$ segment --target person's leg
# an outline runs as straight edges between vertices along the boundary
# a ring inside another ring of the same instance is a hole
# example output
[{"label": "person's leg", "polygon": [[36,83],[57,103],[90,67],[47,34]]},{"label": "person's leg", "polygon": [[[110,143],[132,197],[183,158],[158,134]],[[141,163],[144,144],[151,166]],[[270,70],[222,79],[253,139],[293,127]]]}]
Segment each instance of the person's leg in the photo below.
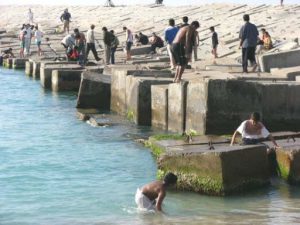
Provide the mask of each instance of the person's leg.
[{"label": "person's leg", "polygon": [[198,46],[194,46],[193,48],[194,54],[194,61],[197,61],[198,57],[197,56],[197,52]]},{"label": "person's leg", "polygon": [[95,47],[95,43],[90,43],[90,47],[94,56],[94,58],[98,61],[101,59],[99,58]]},{"label": "person's leg", "polygon": [[250,61],[253,67],[252,70],[252,72],[256,72],[255,71],[257,67],[256,59],[255,54],[255,47],[249,47],[248,50],[248,58]]},{"label": "person's leg", "polygon": [[179,68],[179,73],[178,77],[177,82],[180,82],[182,78],[182,75],[185,69],[186,65],[181,65]]},{"label": "person's leg", "polygon": [[175,67],[175,60],[171,51],[171,46],[169,43],[167,46],[167,50],[170,60],[170,65],[171,69],[174,69]]},{"label": "person's leg", "polygon": [[82,48],[82,62],[85,66],[86,60],[86,45],[84,44]]},{"label": "person's leg", "polygon": [[87,43],[86,54],[85,53],[86,57],[86,62],[88,60],[88,56],[90,51],[92,47],[91,44],[93,43]]},{"label": "person's leg", "polygon": [[116,48],[114,47],[112,48],[111,49],[111,64],[115,64],[115,54]]},{"label": "person's leg", "polygon": [[67,32],[69,35],[69,22],[68,20],[66,26]]},{"label": "person's leg", "polygon": [[242,48],[242,62],[243,72],[246,73],[248,72],[248,68],[247,70],[248,64],[247,49],[248,48]]}]

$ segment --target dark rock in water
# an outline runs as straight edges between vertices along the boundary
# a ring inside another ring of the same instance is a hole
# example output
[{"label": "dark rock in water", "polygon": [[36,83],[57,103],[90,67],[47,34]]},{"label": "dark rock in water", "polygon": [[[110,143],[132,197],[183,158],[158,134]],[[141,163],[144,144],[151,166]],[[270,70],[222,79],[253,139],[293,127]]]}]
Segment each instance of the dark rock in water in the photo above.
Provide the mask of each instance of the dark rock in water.
[{"label": "dark rock in water", "polygon": [[90,115],[79,112],[77,112],[77,117],[79,120],[86,121],[90,119]]}]

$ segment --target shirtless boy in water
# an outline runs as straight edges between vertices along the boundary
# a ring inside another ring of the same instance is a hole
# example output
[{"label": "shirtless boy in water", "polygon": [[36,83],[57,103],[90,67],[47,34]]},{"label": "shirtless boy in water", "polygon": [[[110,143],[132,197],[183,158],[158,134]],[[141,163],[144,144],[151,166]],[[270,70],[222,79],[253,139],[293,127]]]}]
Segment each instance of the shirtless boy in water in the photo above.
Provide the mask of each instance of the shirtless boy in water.
[{"label": "shirtless boy in water", "polygon": [[196,31],[200,26],[199,22],[197,21],[193,21],[190,25],[180,28],[176,35],[174,39],[171,47],[171,51],[176,63],[177,64],[175,77],[174,82],[180,82],[181,80],[182,75],[189,60],[190,60],[194,44],[195,46]]},{"label": "shirtless boy in water", "polygon": [[172,173],[169,173],[165,176],[163,181],[155,181],[145,185],[142,187],[137,189],[137,191],[135,197],[135,201],[138,206],[139,209],[149,210],[153,210],[162,211],[161,205],[166,195],[166,189],[171,186],[175,185],[177,181],[177,176]]}]

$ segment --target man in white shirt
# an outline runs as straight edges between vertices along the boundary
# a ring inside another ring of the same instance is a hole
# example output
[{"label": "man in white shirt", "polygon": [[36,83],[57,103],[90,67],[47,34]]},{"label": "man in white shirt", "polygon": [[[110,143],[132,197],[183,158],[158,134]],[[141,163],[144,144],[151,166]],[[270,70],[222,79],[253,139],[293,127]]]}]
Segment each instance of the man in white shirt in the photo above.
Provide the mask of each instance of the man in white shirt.
[{"label": "man in white shirt", "polygon": [[98,61],[101,59],[98,56],[95,46],[95,38],[94,31],[95,25],[92,24],[90,27],[91,28],[87,31],[86,38],[87,45],[86,56],[86,60],[88,57],[90,49],[91,50],[93,54],[95,59]]},{"label": "man in white shirt", "polygon": [[30,24],[27,24],[25,28],[24,27],[24,31],[26,31],[25,40],[25,55],[30,55],[30,47],[31,43],[32,31]]},{"label": "man in white shirt", "polygon": [[35,33],[34,31],[35,42],[38,48],[38,55],[40,56],[42,55],[41,44],[42,39],[43,35],[43,34],[39,29],[38,31],[38,26],[35,26]]},{"label": "man in white shirt", "polygon": [[238,133],[242,135],[242,138],[243,144],[248,145],[256,144],[260,142],[264,139],[269,138],[273,143],[275,147],[279,147],[278,146],[272,135],[270,133],[260,121],[260,115],[258,112],[254,112],[253,114],[252,112],[250,119],[242,122],[240,126],[238,128],[234,133],[232,137],[231,143],[231,147],[235,142],[235,140]]}]

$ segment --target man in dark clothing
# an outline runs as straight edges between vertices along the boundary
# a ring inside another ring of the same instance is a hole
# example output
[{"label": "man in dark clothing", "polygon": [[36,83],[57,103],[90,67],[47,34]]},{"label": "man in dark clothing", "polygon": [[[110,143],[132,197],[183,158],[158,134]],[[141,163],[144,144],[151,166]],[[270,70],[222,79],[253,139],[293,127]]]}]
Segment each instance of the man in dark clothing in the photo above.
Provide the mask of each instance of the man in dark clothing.
[{"label": "man in dark clothing", "polygon": [[147,45],[149,42],[149,40],[147,36],[143,34],[142,33],[141,31],[139,34],[139,42],[143,45]]},{"label": "man in dark clothing", "polygon": [[65,33],[67,29],[67,33],[69,33],[69,26],[71,15],[68,11],[68,9],[65,9],[63,14],[61,15],[60,19],[64,24],[64,31]]},{"label": "man in dark clothing", "polygon": [[253,67],[252,71],[254,72],[256,70],[257,66],[256,60],[255,57],[255,51],[257,43],[259,33],[256,26],[254,24],[250,23],[250,19],[249,15],[245,14],[243,17],[245,24],[241,27],[239,35],[240,41],[240,48],[242,48],[242,61],[243,71],[244,73],[248,73],[248,68],[247,70],[248,65],[248,61],[249,59]]},{"label": "man in dark clothing", "polygon": [[151,39],[150,44],[151,42],[151,53],[156,53],[156,48],[160,48],[164,46],[164,42],[163,42],[162,38],[161,38],[154,33],[153,32]]},{"label": "man in dark clothing", "polygon": [[188,26],[189,25],[188,21],[188,17],[186,16],[185,15],[182,19],[183,23],[181,26],[182,27]]},{"label": "man in dark clothing", "polygon": [[109,32],[106,27],[104,27],[102,28],[103,34],[103,39],[105,47],[105,62],[108,66],[109,63],[110,65],[111,47],[114,37],[112,34],[112,33]]}]

